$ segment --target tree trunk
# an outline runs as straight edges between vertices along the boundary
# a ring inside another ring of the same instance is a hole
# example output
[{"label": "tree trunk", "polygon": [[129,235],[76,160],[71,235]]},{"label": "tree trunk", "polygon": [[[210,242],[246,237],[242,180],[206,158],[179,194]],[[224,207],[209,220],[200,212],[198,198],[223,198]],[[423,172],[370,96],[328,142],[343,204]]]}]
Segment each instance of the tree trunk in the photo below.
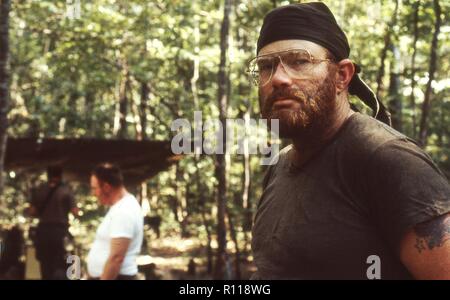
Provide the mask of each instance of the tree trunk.
[{"label": "tree trunk", "polygon": [[194,44],[195,42],[194,51],[193,62],[194,66],[193,73],[190,83],[191,83],[191,88],[193,99],[195,109],[198,110],[199,108],[198,93],[197,82],[199,78],[199,70],[200,64],[199,51],[200,37],[199,22],[196,18],[195,20],[194,37]]},{"label": "tree trunk", "polygon": [[85,101],[85,109],[86,127],[86,131],[91,135],[93,134],[94,130],[93,114],[92,113],[94,110],[95,98],[95,94],[91,89],[87,89],[86,93],[84,97]]},{"label": "tree trunk", "polygon": [[130,85],[130,81],[128,67],[126,61],[121,65],[123,65],[122,76],[120,84],[119,93],[119,125],[117,134],[119,138],[127,138],[127,125],[126,118],[128,111],[128,101],[127,92]]},{"label": "tree trunk", "polygon": [[9,57],[9,24],[10,0],[0,0],[0,196],[2,196],[4,184],[3,174],[4,166],[4,159],[6,151],[7,141],[7,131],[8,123],[7,116],[9,105],[9,73],[8,69]]},{"label": "tree trunk", "polygon": [[[206,210],[205,195],[206,190],[201,182],[200,175],[200,170],[199,166],[200,156],[197,152],[194,155],[195,175],[197,192],[199,195],[199,200],[198,204],[201,215],[204,228],[206,232],[207,238],[206,250],[207,256],[207,274],[211,275],[213,272],[213,258],[212,239],[212,235],[209,222],[206,214]],[[200,109],[198,95],[198,89],[197,84],[199,77],[200,62],[199,53],[200,35],[199,24],[199,20],[195,18],[194,39],[194,55],[193,60],[194,68],[190,83],[191,83],[191,91],[192,93],[195,111],[199,111]],[[200,124],[195,124],[196,127]],[[199,130],[202,128],[196,128]],[[201,129],[202,134],[203,136],[203,132]]]},{"label": "tree trunk", "polygon": [[[278,0],[273,0],[271,1],[272,3],[272,7],[275,8],[278,6],[277,1]],[[299,2],[301,2],[300,0]]]},{"label": "tree trunk", "polygon": [[143,135],[142,120],[141,122],[142,115],[134,99],[131,88],[129,90],[129,97],[128,97],[131,108],[134,121],[134,124],[136,136],[136,140],[140,141],[143,140]]},{"label": "tree trunk", "polygon": [[440,109],[439,112],[439,125],[437,135],[437,141],[436,143],[439,148],[443,148],[444,147],[444,143],[445,129],[446,128],[445,124],[445,118],[444,109]]},{"label": "tree trunk", "polygon": [[212,235],[206,214],[205,201],[203,194],[202,196],[201,194],[200,199],[203,202],[201,210],[201,214],[203,223],[207,236],[207,244],[206,248],[207,254],[207,272],[208,274],[212,274],[213,270],[213,258],[212,239]]},{"label": "tree trunk", "polygon": [[[80,95],[78,91],[76,90],[72,90],[68,98],[68,106],[70,111],[67,114],[67,119],[65,126],[61,126],[59,131],[61,135],[65,136],[67,133],[71,134],[77,126],[77,121],[78,109],[77,111],[78,104],[78,100]],[[72,78],[72,82],[76,82],[76,78]]]},{"label": "tree trunk", "polygon": [[[250,195],[251,179],[251,170],[249,150],[249,140],[247,135],[245,135],[244,140],[244,148],[243,170],[244,168],[243,175],[244,179],[242,189],[242,206],[244,215],[242,221],[242,225],[245,244],[244,242],[243,251],[246,256],[247,255],[247,251],[251,236],[250,232],[252,227],[253,215],[252,211],[252,207]],[[244,118],[245,122],[249,122],[250,118],[251,111],[251,107],[248,96],[245,101],[245,106],[247,109],[244,114]]]},{"label": "tree trunk", "polygon": [[[230,235],[235,245],[235,276],[234,280],[240,280],[241,278],[240,262],[241,258],[241,254],[239,246],[238,241],[235,225],[234,215],[229,207],[227,207],[228,224],[230,229]],[[237,194],[236,197],[240,197]]]},{"label": "tree trunk", "polygon": [[[243,230],[244,244],[242,248],[242,254],[246,256],[250,238],[249,234],[252,224],[252,208],[250,195],[251,187],[251,170],[249,150],[249,137],[245,133],[243,142],[244,146],[244,153],[242,161],[243,165],[242,199],[241,203],[243,216],[241,219],[241,225]],[[244,122],[249,122],[252,111],[252,107],[249,100],[252,92],[248,84],[244,84],[240,80],[237,89],[237,95],[244,95],[243,105],[244,109],[240,110],[239,117],[243,116]],[[252,47],[249,46],[247,32],[241,28],[237,27],[235,40],[238,47],[244,51],[252,51]],[[239,9],[237,8],[240,4],[240,2],[234,2],[235,7],[234,11],[237,18],[241,18],[244,16],[239,16]]]},{"label": "tree trunk", "polygon": [[[226,256],[226,227],[225,223],[226,201],[226,195],[227,191],[226,182],[226,154],[216,154],[216,175],[218,179],[218,191],[217,195],[218,199],[217,226],[218,249],[217,253],[214,277],[216,279],[223,279],[223,272]],[[228,81],[227,66],[227,58],[229,31],[230,24],[229,17],[231,9],[231,0],[224,0],[224,10],[223,19],[221,27],[220,44],[221,53],[220,54],[220,62],[218,78],[218,94],[219,118],[224,129],[226,128],[227,98],[227,85]],[[226,145],[226,130],[223,130],[223,148],[225,153]]]},{"label": "tree trunk", "polygon": [[183,182],[183,171],[179,164],[176,164],[175,169],[175,185],[174,187],[175,191],[174,210],[175,215],[176,219],[179,224],[180,228],[180,232],[181,238],[188,237],[187,225],[188,217],[186,198],[186,192],[183,187],[181,183]]},{"label": "tree trunk", "polygon": [[440,31],[441,23],[441,8],[438,0],[434,0],[433,3],[434,4],[435,20],[434,32],[431,46],[430,55],[429,72],[428,70],[429,77],[426,88],[424,99],[422,106],[422,113],[420,125],[419,138],[419,144],[423,147],[425,147],[427,143],[428,133],[428,118],[431,108],[432,85],[437,67],[438,36]]},{"label": "tree trunk", "polygon": [[141,100],[139,108],[140,119],[142,132],[141,131],[142,139],[147,139],[147,129],[147,108],[149,96],[150,91],[148,83],[144,82],[141,82]]},{"label": "tree trunk", "polygon": [[[251,211],[251,210],[250,195],[251,173],[250,165],[249,144],[248,146],[249,141],[247,135],[246,135],[244,139],[245,150],[244,151],[244,158],[243,162],[244,166],[244,176],[243,187],[242,198],[243,208],[246,214],[246,218],[244,222],[244,228],[248,228],[249,223],[251,227],[251,212],[250,213],[250,220],[248,220],[248,216],[247,212]],[[247,110],[244,115],[245,122],[249,122],[250,118],[250,112]]]},{"label": "tree trunk", "polygon": [[198,166],[199,160],[197,155],[194,155],[194,161],[196,169],[195,174],[197,192],[199,195],[199,199],[198,206],[201,214],[203,225],[205,229],[207,236],[207,243],[206,247],[207,259],[207,273],[212,275],[213,269],[213,252],[211,244],[212,242],[212,235],[208,219],[206,215],[205,190],[204,186],[201,182],[200,175],[200,170]]},{"label": "tree trunk", "polygon": [[383,87],[382,83],[385,71],[385,60],[387,55],[388,47],[389,49],[390,37],[390,29],[387,29],[384,39],[384,46],[380,55],[381,59],[380,60],[380,66],[378,70],[377,77],[376,81],[377,83],[376,95],[378,99],[380,99],[380,95]]},{"label": "tree trunk", "polygon": [[385,61],[391,42],[392,36],[391,38],[392,30],[393,26],[396,24],[397,20],[398,4],[398,0],[396,0],[395,8],[392,19],[391,20],[387,25],[384,38],[384,46],[381,52],[380,57],[381,58],[380,65],[377,75],[377,80],[376,78],[377,86],[376,95],[379,100],[380,98],[383,87],[383,79],[385,72]]},{"label": "tree trunk", "polygon": [[399,62],[401,61],[400,57],[400,53],[398,49],[395,45],[391,43],[391,50],[393,54],[393,59],[391,63],[390,81],[389,85],[388,94],[388,102],[389,110],[392,115],[392,127],[402,133],[402,105],[400,89],[400,69]]},{"label": "tree trunk", "polygon": [[414,4],[414,32],[413,49],[413,53],[411,59],[411,86],[410,103],[412,120],[412,137],[417,139],[417,131],[416,108],[415,97],[414,92],[416,84],[415,78],[416,70],[416,66],[415,64],[416,60],[417,48],[418,34],[419,36],[418,27],[418,19],[419,13],[420,1],[416,1]]},{"label": "tree trunk", "polygon": [[206,214],[205,191],[200,179],[200,171],[198,167],[198,158],[194,157],[195,164],[196,168],[196,172],[195,172],[197,192],[199,195],[199,207],[201,214],[202,220],[207,236],[207,243],[206,247],[207,259],[207,273],[212,275],[213,269],[213,252],[211,244],[212,242],[212,236],[209,223]]}]

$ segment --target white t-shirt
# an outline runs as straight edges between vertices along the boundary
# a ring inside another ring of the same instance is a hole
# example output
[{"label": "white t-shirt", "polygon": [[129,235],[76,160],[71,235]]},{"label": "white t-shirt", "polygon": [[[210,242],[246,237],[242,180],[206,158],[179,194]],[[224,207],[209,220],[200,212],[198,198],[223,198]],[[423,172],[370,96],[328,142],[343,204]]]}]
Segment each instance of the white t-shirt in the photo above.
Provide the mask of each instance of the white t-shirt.
[{"label": "white t-shirt", "polygon": [[110,244],[112,238],[129,238],[131,241],[120,270],[119,275],[134,275],[138,272],[136,259],[140,252],[143,238],[143,215],[138,202],[132,194],[127,194],[110,208],[97,230],[95,239],[87,258],[87,262],[88,272],[91,277],[100,277],[102,273],[110,252]]}]

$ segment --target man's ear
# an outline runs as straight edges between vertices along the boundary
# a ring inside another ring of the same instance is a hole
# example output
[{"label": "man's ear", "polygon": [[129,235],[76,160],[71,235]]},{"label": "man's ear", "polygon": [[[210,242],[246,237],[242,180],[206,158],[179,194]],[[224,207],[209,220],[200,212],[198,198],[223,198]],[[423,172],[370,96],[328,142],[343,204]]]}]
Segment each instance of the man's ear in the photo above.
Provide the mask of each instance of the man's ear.
[{"label": "man's ear", "polygon": [[344,59],[337,63],[337,65],[338,69],[336,75],[336,89],[337,93],[339,93],[347,89],[348,86],[355,72],[355,67],[353,63],[350,59]]},{"label": "man's ear", "polygon": [[102,184],[101,182],[101,187],[104,192],[109,195],[109,193],[110,193],[112,189],[111,185],[105,182],[103,182]]}]

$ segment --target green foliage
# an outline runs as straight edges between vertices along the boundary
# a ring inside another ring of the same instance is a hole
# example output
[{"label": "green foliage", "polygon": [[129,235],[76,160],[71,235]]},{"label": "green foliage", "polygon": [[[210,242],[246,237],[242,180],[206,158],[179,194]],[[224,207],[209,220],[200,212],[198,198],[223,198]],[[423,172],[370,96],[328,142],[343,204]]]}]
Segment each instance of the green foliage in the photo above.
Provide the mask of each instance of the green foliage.
[{"label": "green foliage", "polygon": [[[148,139],[165,140],[171,139],[170,122],[179,116],[193,120],[193,110],[201,110],[205,118],[216,118],[218,114],[217,104],[220,23],[222,19],[222,1],[181,1],[107,0],[81,1],[81,18],[72,20],[66,16],[66,1],[40,0],[13,1],[11,16],[11,85],[10,136],[17,136],[114,138],[117,134],[118,105],[121,83],[129,76],[126,138],[135,139],[138,134],[136,127],[144,115],[146,122],[144,130]],[[388,50],[381,94],[386,103],[390,73],[397,67],[401,84],[397,93],[403,106],[402,117],[404,130],[409,136],[413,134],[412,117],[415,113],[418,121],[426,83],[434,19],[432,1],[420,1],[415,81],[415,112],[410,103],[414,0],[400,1],[396,21],[389,27],[394,16],[395,1],[362,1],[347,0],[343,1],[325,1],[330,7],[349,38],[352,58],[363,67],[362,77],[375,89],[386,32],[390,29],[392,43],[399,51],[399,60]],[[179,163],[177,172],[175,167],[158,175],[147,183],[151,209],[150,213],[163,216],[163,232],[179,232],[182,220],[187,219],[187,231],[206,239],[206,228],[214,234],[215,218],[216,180],[214,172],[214,156],[188,156]],[[232,5],[229,58],[230,87],[229,94],[229,118],[241,118],[248,111],[252,117],[258,117],[259,111],[256,88],[251,85],[245,73],[246,62],[255,55],[255,46],[264,15],[281,1],[237,0]],[[438,68],[433,87],[432,111],[429,123],[429,145],[427,149],[445,172],[450,173],[449,147],[450,105],[448,95],[449,83],[449,15],[450,2],[441,0],[443,24],[439,38]],[[27,191],[33,179],[17,173],[14,178],[9,177],[5,193],[7,207],[0,208],[6,222],[23,222],[22,216],[28,200]],[[243,156],[232,156],[230,160],[228,205],[238,232],[242,237],[244,218],[241,195],[243,190]],[[76,186],[78,197],[84,215],[78,222],[75,230],[79,236],[85,236],[98,222],[100,214],[86,186]],[[256,156],[250,158],[251,184],[249,199],[252,212],[260,195],[263,171]],[[198,78],[196,83],[198,103],[194,103],[193,80],[195,60],[199,62]],[[149,89],[148,99],[144,103],[141,97],[142,84],[147,84]],[[361,110],[367,111],[357,99],[352,99]]]}]

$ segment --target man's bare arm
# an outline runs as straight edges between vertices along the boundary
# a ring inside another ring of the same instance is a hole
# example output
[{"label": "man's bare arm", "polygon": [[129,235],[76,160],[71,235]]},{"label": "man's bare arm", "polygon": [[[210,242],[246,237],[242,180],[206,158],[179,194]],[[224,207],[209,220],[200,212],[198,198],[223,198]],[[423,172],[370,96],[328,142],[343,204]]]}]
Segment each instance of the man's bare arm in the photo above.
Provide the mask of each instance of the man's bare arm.
[{"label": "man's bare arm", "polygon": [[403,263],[416,279],[450,279],[450,212],[431,220],[417,225],[407,233],[401,243],[400,250],[400,256]]},{"label": "man's bare arm", "polygon": [[110,254],[106,263],[102,274],[100,278],[102,280],[114,280],[119,275],[120,269],[131,241],[129,238],[112,238],[111,243]]}]

